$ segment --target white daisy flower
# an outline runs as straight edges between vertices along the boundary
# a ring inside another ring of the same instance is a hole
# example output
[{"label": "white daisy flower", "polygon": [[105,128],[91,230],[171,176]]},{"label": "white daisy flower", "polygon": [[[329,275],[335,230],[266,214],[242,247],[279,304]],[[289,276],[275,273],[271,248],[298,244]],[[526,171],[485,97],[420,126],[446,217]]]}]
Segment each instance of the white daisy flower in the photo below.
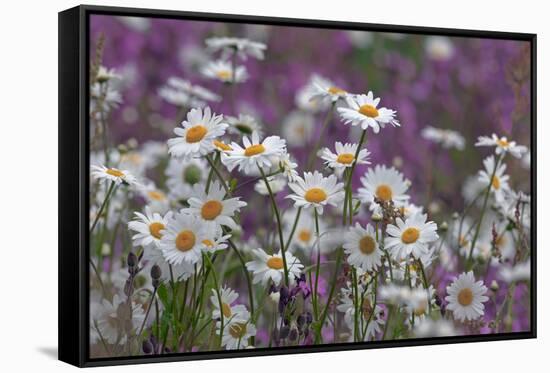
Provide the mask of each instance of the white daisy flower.
[{"label": "white daisy flower", "polygon": [[[311,215],[301,212],[289,249],[293,252],[296,248],[300,249],[305,253],[309,253],[317,240],[315,226],[315,222]],[[285,237],[289,237],[292,228],[296,219],[297,211],[296,207],[283,216],[283,222],[285,229]],[[325,222],[321,219],[319,221],[319,226],[320,232],[326,232]],[[326,239],[320,242],[325,243]]]},{"label": "white daisy flower", "polygon": [[109,113],[113,109],[118,107],[123,101],[121,94],[110,85],[97,82],[90,87],[90,112],[93,118],[97,120],[101,119],[101,115],[100,112]]},{"label": "white daisy flower", "polygon": [[[284,190],[287,184],[287,179],[283,177],[277,176],[267,177],[268,182],[271,190],[274,195]],[[265,196],[269,196],[269,191],[264,181],[265,180],[258,180],[254,186],[254,190],[258,193]]]},{"label": "white daisy flower", "polygon": [[[241,320],[240,317],[233,317],[228,324],[224,324],[222,340],[222,344],[227,350],[240,349],[244,349],[249,347],[248,342],[249,338],[256,335],[256,329],[250,320]],[[217,334],[220,335],[221,324],[219,321],[217,324]]]},{"label": "white daisy flower", "polygon": [[373,227],[369,224],[364,229],[358,222],[345,235],[344,251],[348,256],[347,260],[349,264],[362,269],[363,271],[370,272],[374,270],[381,265],[382,252],[376,240],[376,234]]},{"label": "white daisy flower", "polygon": [[346,100],[348,107],[347,108],[343,107],[337,109],[341,117],[345,124],[350,124],[353,126],[360,126],[364,130],[372,126],[374,133],[378,133],[380,128],[384,128],[386,124],[390,123],[394,126],[400,126],[400,124],[395,118],[396,111],[384,107],[380,108],[377,108],[381,98],[374,98],[373,93],[369,91],[367,95],[346,96]]},{"label": "white daisy flower", "polygon": [[221,50],[223,51],[224,57],[228,57],[235,52],[243,60],[250,56],[260,60],[264,60],[264,53],[267,47],[264,43],[252,41],[244,38],[228,37],[212,37],[205,40],[208,50],[215,52]]},{"label": "white daisy flower", "polygon": [[233,67],[231,63],[227,61],[223,60],[218,60],[207,63],[201,70],[201,72],[205,77],[223,82],[224,83],[241,83],[245,82],[249,78],[248,73],[245,66],[235,66],[235,70],[233,72]]},{"label": "white daisy flower", "polygon": [[295,182],[288,184],[294,193],[285,197],[294,200],[296,207],[303,207],[305,208],[314,207],[319,215],[322,215],[324,206],[329,205],[336,206],[344,199],[343,183],[338,183],[335,174],[325,178],[320,172],[316,171],[314,173],[308,172],[303,173],[305,178],[297,177]]},{"label": "white daisy flower", "polygon": [[449,37],[441,36],[428,36],[425,40],[425,50],[429,58],[433,60],[440,61],[446,61],[452,58],[454,54],[454,45]]},{"label": "white daisy flower", "polygon": [[452,322],[448,320],[442,319],[437,320],[433,320],[429,318],[425,318],[415,323],[415,326],[413,332],[415,337],[419,338],[442,337],[458,335],[456,331]]},{"label": "white daisy flower", "polygon": [[[270,255],[260,248],[252,250],[255,260],[246,263],[246,266],[249,271],[253,273],[253,283],[255,284],[260,283],[265,286],[268,284],[269,280],[272,280],[274,284],[278,286],[283,281],[284,275],[284,262],[280,251],[276,254]],[[294,280],[300,276],[303,266],[299,260],[287,251],[285,253],[285,257],[289,275],[289,280],[292,285],[296,281]]]},{"label": "white daisy flower", "polygon": [[337,102],[339,100],[343,100],[348,95],[347,91],[339,87],[326,78],[316,75],[312,79],[311,83],[312,87],[310,100],[324,100],[333,103]]},{"label": "white daisy flower", "polygon": [[341,169],[350,168],[355,160],[355,164],[369,164],[368,157],[370,153],[365,149],[361,149],[356,160],[355,155],[358,145],[349,143],[343,144],[340,142],[336,142],[335,147],[336,153],[332,153],[331,149],[325,148],[323,149],[321,157],[327,166],[334,169]]},{"label": "white daisy flower", "polygon": [[[478,179],[484,186],[486,188],[491,185],[490,189],[494,196],[497,202],[503,202],[505,198],[506,193],[509,193],[511,189],[508,183],[509,176],[505,174],[507,166],[501,162],[495,172],[495,157],[492,155],[486,158],[485,158],[483,162],[485,170],[478,171]],[[493,172],[495,173],[493,177]]]},{"label": "white daisy flower", "polygon": [[121,79],[122,77],[121,75],[117,74],[115,69],[111,68],[108,68],[104,66],[100,65],[97,71],[96,78],[96,80],[102,83],[111,80]]},{"label": "white daisy flower", "polygon": [[173,157],[194,158],[206,155],[214,150],[213,141],[224,134],[228,124],[223,122],[223,116],[212,113],[210,108],[207,107],[203,109],[199,108],[192,109],[187,114],[187,119],[182,122],[182,128],[175,128],[174,133],[179,137],[168,139],[169,152]]},{"label": "white daisy flower", "polygon": [[411,290],[411,296],[405,304],[405,310],[409,316],[408,323],[412,323],[412,318],[414,314],[414,321],[416,322],[425,319],[429,311],[430,307],[435,306],[435,289],[431,284],[428,289],[424,289],[423,286],[418,286],[412,289]]},{"label": "white daisy flower", "polygon": [[313,94],[316,93],[312,83],[315,75],[310,78],[308,83],[302,87],[296,92],[295,99],[295,103],[298,109],[305,112],[310,114],[319,112],[327,110],[330,106],[330,101],[327,100],[311,99]]},{"label": "white daisy flower", "polygon": [[248,174],[256,171],[258,166],[261,167],[270,168],[273,166],[272,157],[282,155],[286,150],[286,142],[278,136],[270,136],[261,141],[257,132],[253,132],[250,141],[247,136],[243,136],[243,147],[233,141],[231,145],[232,150],[226,152],[227,156],[221,159],[230,172],[236,167],[241,171]]},{"label": "white daisy flower", "polygon": [[300,147],[310,142],[312,137],[315,119],[314,119],[313,115],[307,112],[297,111],[293,111],[285,117],[282,123],[282,134],[290,147]]},{"label": "white daisy flower", "polygon": [[202,223],[209,228],[213,228],[220,233],[223,225],[232,229],[237,229],[236,224],[232,217],[243,207],[247,205],[245,201],[240,201],[240,197],[225,199],[225,190],[217,180],[211,183],[208,193],[205,190],[205,185],[201,184],[195,184],[193,188],[193,197],[188,199],[189,208],[182,209],[181,212],[191,214],[198,217]]},{"label": "white daisy flower", "polygon": [[531,277],[531,265],[530,261],[525,261],[525,262],[517,264],[513,266],[504,266],[500,268],[499,273],[499,277],[504,281],[508,283],[523,281],[530,281]]},{"label": "white daisy flower", "polygon": [[115,182],[118,185],[122,183],[128,185],[135,186],[139,185],[136,178],[127,170],[120,170],[116,168],[109,168],[103,165],[91,165],[91,176],[97,180],[106,180]]},{"label": "white daisy flower", "polygon": [[138,212],[134,212],[136,219],[128,223],[128,228],[136,233],[132,237],[135,246],[141,246],[145,248],[158,248],[164,231],[173,212],[169,212],[163,216],[156,212],[152,212],[149,206],[145,206],[145,214]]},{"label": "white daisy flower", "polygon": [[207,231],[206,237],[202,242],[204,246],[203,251],[213,253],[227,249],[228,246],[227,241],[232,235],[224,235],[214,228],[208,228]]},{"label": "white daisy flower", "polygon": [[441,145],[443,148],[450,149],[454,148],[458,150],[463,150],[465,146],[465,139],[459,132],[451,130],[445,129],[441,129],[430,126],[425,126],[421,132],[421,136],[425,139]]},{"label": "white daisy flower", "polygon": [[256,131],[261,138],[263,134],[262,126],[253,116],[245,114],[239,114],[238,117],[227,116],[225,120],[229,123],[228,133],[232,134],[241,135],[250,135]]},{"label": "white daisy flower", "polygon": [[221,101],[221,97],[207,89],[198,85],[194,85],[190,82],[176,77],[170,77],[167,82],[167,84],[161,87],[158,92],[161,97],[171,104],[182,107],[202,107],[206,106],[208,101],[213,102],[217,102]]},{"label": "white daisy flower", "polygon": [[149,207],[153,212],[157,212],[162,214],[167,212],[170,207],[170,202],[165,192],[159,189],[152,182],[138,189],[142,197],[146,200]]},{"label": "white daisy flower", "polygon": [[404,218],[408,218],[414,215],[419,214],[423,214],[424,212],[424,207],[415,205],[416,204],[411,203],[407,203],[399,208],[401,213],[403,214]]},{"label": "white daisy flower", "polygon": [[387,231],[388,236],[386,239],[385,246],[396,260],[402,260],[407,258],[412,254],[417,260],[429,252],[429,245],[439,239],[437,232],[437,225],[431,221],[427,221],[427,214],[419,214],[408,218],[404,221],[398,217],[396,220],[396,225],[388,224]]},{"label": "white daisy flower", "polygon": [[128,336],[127,331],[134,333],[143,321],[145,314],[140,304],[132,302],[131,306],[127,301],[115,293],[111,302],[104,298],[91,316],[92,320],[92,325],[98,329],[100,334],[107,343],[112,344],[122,344],[126,343]]},{"label": "white daisy flower", "polygon": [[193,196],[193,186],[197,184],[206,182],[208,165],[203,159],[195,158],[186,159],[170,158],[168,162],[168,165],[165,170],[165,174],[167,178],[166,183],[170,198],[177,200],[186,200],[192,196]]},{"label": "white daisy flower", "polygon": [[278,158],[276,166],[279,166],[280,169],[282,169],[282,174],[286,177],[289,182],[294,182],[298,176],[298,171],[297,173],[296,169],[299,165],[290,157],[289,153],[286,152],[281,155]]},{"label": "white daisy flower", "polygon": [[[373,294],[369,291],[365,292],[364,285],[359,283],[358,288],[359,294],[364,294],[364,296],[360,306],[359,329],[362,336],[364,328],[364,339],[359,336],[359,340],[367,341],[374,339],[377,333],[382,332],[382,327],[385,323],[382,317],[383,309],[377,305],[373,308]],[[344,313],[344,320],[348,328],[352,331],[354,330],[355,314],[355,307],[352,288],[349,282],[346,287],[341,289],[341,302],[337,307],[337,311]],[[350,342],[354,341],[353,332],[350,338]]]},{"label": "white daisy flower", "polygon": [[220,319],[223,313],[224,318],[224,323],[230,322],[231,319],[236,317],[240,320],[246,320],[250,317],[249,313],[244,305],[234,304],[238,297],[238,293],[230,288],[224,286],[224,287],[220,289],[221,305],[221,312],[220,309],[220,303],[215,289],[212,289],[212,293],[210,300],[213,306],[212,317],[215,320]]},{"label": "white daisy flower", "polygon": [[365,175],[360,179],[363,187],[358,189],[358,196],[361,202],[369,204],[372,211],[376,210],[378,206],[375,202],[375,197],[384,202],[393,201],[396,207],[401,207],[406,205],[409,197],[406,193],[411,183],[404,178],[403,174],[398,171],[394,168],[388,168],[384,165],[376,165],[375,168],[369,168]]},{"label": "white daisy flower", "polygon": [[475,280],[473,272],[469,272],[460,274],[459,277],[454,279],[453,283],[446,288],[448,295],[445,299],[448,302],[447,309],[453,311],[454,318],[461,321],[470,320],[476,320],[484,315],[484,307],[483,303],[489,299],[486,295],[487,289],[483,282]]},{"label": "white daisy flower", "polygon": [[207,238],[206,228],[201,220],[197,216],[179,213],[169,219],[165,230],[162,232],[162,236],[159,244],[164,256],[169,263],[175,265],[179,265],[184,261],[193,264],[198,263],[202,258],[202,251],[204,247],[203,241]]},{"label": "white daisy flower", "polygon": [[359,48],[365,48],[369,47],[372,43],[374,38],[374,32],[366,31],[352,30],[354,31],[346,31],[346,35],[347,35],[349,40],[354,47]]},{"label": "white daisy flower", "polygon": [[527,147],[521,145],[517,145],[515,141],[509,141],[506,136],[500,137],[493,133],[491,137],[486,136],[482,136],[478,137],[478,142],[474,145],[479,146],[495,146],[495,153],[498,155],[505,153],[509,153],[517,158],[521,158],[528,151]]}]

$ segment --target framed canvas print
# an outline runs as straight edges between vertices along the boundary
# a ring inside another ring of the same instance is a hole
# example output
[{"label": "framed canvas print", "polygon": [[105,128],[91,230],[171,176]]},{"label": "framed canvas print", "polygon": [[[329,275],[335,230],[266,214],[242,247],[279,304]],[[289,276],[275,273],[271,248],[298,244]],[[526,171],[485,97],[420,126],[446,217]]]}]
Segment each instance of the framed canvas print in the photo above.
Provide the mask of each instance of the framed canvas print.
[{"label": "framed canvas print", "polygon": [[263,355],[530,338],[536,335],[535,217],[536,35],[528,34],[444,29],[89,6],[81,6],[59,13],[59,357],[77,366],[88,366]]}]

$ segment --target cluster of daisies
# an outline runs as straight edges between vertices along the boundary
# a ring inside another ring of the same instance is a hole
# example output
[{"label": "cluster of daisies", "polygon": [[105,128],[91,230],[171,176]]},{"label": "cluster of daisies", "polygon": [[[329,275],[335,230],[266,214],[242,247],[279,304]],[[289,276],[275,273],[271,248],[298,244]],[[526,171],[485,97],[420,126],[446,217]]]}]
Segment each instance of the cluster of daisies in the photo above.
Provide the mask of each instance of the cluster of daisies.
[{"label": "cluster of daisies", "polygon": [[[530,197],[510,187],[505,156],[524,158],[528,149],[502,136],[480,137],[475,146],[495,148],[464,193],[468,203],[479,208],[477,217],[457,213],[452,223],[431,221],[433,206],[425,207],[412,203],[412,183],[395,167],[371,164],[368,140],[388,126],[400,127],[396,111],[385,107],[373,93],[355,94],[316,74],[296,95],[296,108],[283,123],[282,136],[268,134],[255,116],[245,113],[231,116],[215,113],[210,106],[222,100],[221,95],[175,76],[157,91],[161,98],[185,111],[185,117],[167,141],[109,147],[91,154],[92,187],[90,221],[92,239],[90,337],[110,354],[160,353],[209,349],[368,341],[397,338],[452,335],[477,332],[483,325],[487,300],[497,301],[495,284],[485,284],[482,263],[497,268],[501,280],[511,285],[530,280],[529,248],[521,249],[528,240]],[[207,63],[201,71],[204,77],[233,85],[251,78],[244,65],[237,64],[251,57],[262,61],[267,45],[244,39],[223,37],[206,39],[206,50],[220,58]],[[348,125],[361,136],[358,142],[336,142],[325,148],[313,140],[314,113],[325,112],[325,125]],[[456,131],[425,127],[422,136],[448,150],[463,151],[468,142]],[[311,160],[299,167],[290,149],[311,143]],[[257,219],[267,215],[262,231],[246,232],[243,222],[251,211]],[[100,68],[95,79],[100,86],[120,78],[111,70]],[[93,106],[92,111],[104,123],[113,104]],[[445,283],[435,264],[458,276]],[[242,195],[260,195],[261,206],[245,202]],[[131,242],[117,247],[121,230],[130,233]],[[505,315],[497,315],[492,329],[500,331]],[[359,186],[352,183],[358,167],[363,170]],[[119,97],[103,98],[103,102],[120,102]],[[337,115],[341,124],[331,123]]]}]

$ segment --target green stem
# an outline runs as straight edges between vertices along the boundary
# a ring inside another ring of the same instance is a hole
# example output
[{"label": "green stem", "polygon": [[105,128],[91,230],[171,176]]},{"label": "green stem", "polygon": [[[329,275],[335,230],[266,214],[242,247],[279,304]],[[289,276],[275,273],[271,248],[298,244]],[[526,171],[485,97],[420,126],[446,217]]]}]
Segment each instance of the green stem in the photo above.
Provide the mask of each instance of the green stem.
[{"label": "green stem", "polygon": [[[353,217],[352,194],[352,180],[354,171],[357,164],[357,159],[360,152],[363,144],[366,138],[366,129],[362,132],[360,140],[355,153],[353,162],[348,175],[348,179],[345,187],[346,189],[346,195],[349,199],[348,205],[349,213],[349,224],[352,224]],[[343,202],[346,203],[346,201]],[[344,219],[345,222],[345,216]]]},{"label": "green stem", "polygon": [[336,102],[333,102],[328,110],[322,125],[321,130],[318,136],[317,140],[312,149],[308,158],[306,170],[310,170],[313,165],[315,160],[317,156],[317,153],[321,143],[324,138],[324,134],[328,126],[333,115]]},{"label": "green stem", "polygon": [[90,229],[91,234],[94,230],[99,220],[108,201],[111,197],[116,185],[116,181],[111,181],[111,182],[104,200],[102,203],[98,212]]},{"label": "green stem", "polygon": [[315,298],[315,304],[314,308],[316,321],[320,320],[319,319],[319,300],[318,285],[320,273],[321,252],[320,239],[320,233],[319,224],[318,213],[316,208],[314,208],[314,215],[315,225],[317,240],[317,256],[315,274],[315,284],[314,288]]},{"label": "green stem", "polygon": [[278,228],[279,243],[280,245],[283,262],[285,279],[285,284],[288,288],[289,284],[289,275],[288,268],[286,260],[286,255],[285,244],[283,235],[281,219],[278,207],[277,206],[273,192],[265,174],[262,168],[258,165],[257,165],[265,184],[269,194],[273,209],[274,210]]},{"label": "green stem", "polygon": [[496,159],[494,168],[486,190],[482,209],[480,215],[479,221],[476,227],[476,230],[473,237],[471,245],[466,264],[466,271],[471,270],[472,264],[472,257],[473,251],[479,235],[483,219],[487,206],[492,186],[492,182],[494,178],[500,162],[502,158],[502,155],[498,155],[500,156]]},{"label": "green stem", "polygon": [[[231,193],[221,173],[217,168],[216,164],[215,163],[210,156],[211,155],[207,155],[206,158],[211,168],[211,172],[212,170],[216,175],[225,191],[227,195],[230,195]],[[206,190],[208,193],[209,184],[207,184],[207,188]],[[210,180],[210,176],[209,174],[209,178]]]},{"label": "green stem", "polygon": [[[326,305],[324,308],[318,323],[318,328],[315,339],[315,344],[322,342],[322,336],[321,331],[325,321],[328,314],[328,310],[332,300],[335,290],[340,266],[343,255],[342,256],[343,251],[340,249],[337,256],[336,260],[335,269],[331,283],[331,287],[329,293]],[[335,336],[336,339],[336,333]]]},{"label": "green stem", "polygon": [[291,231],[285,245],[285,249],[288,250],[298,224],[302,209],[302,207],[299,207],[296,214],[295,220],[292,227]]},{"label": "green stem", "polygon": [[212,274],[218,300],[219,304],[220,316],[220,343],[219,345],[221,349],[223,337],[224,323],[223,304],[220,292],[215,269],[208,255],[207,255],[203,253],[203,256],[206,261],[208,261],[208,264],[211,269]]}]

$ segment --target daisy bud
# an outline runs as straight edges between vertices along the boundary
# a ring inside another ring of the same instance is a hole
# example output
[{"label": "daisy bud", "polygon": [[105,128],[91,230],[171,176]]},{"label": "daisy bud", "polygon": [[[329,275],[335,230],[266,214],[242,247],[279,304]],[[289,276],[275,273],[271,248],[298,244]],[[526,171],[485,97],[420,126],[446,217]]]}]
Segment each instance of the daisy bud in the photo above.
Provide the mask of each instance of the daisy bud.
[{"label": "daisy bud", "polygon": [[499,286],[496,280],[493,280],[490,285],[490,289],[495,292],[499,290]]},{"label": "daisy bud", "polygon": [[285,339],[289,336],[290,330],[291,329],[287,326],[283,326],[280,331],[279,335],[280,339]]},{"label": "daisy bud", "polygon": [[148,340],[144,340],[142,344],[142,349],[143,353],[148,355],[153,353],[153,347],[152,343]]},{"label": "daisy bud", "polygon": [[153,280],[157,280],[161,277],[162,273],[161,268],[157,265],[156,264],[152,266],[151,271],[151,276]]},{"label": "daisy bud", "polygon": [[452,218],[455,220],[459,219],[460,216],[458,212],[454,212],[452,215]]},{"label": "daisy bud", "polygon": [[111,246],[107,243],[103,243],[103,244],[101,248],[101,254],[104,256],[109,256],[111,252]]},{"label": "daisy bud", "polygon": [[371,218],[373,222],[377,222],[375,223],[382,221],[383,218],[382,215],[381,215],[377,213],[373,213]]},{"label": "daisy bud", "polygon": [[132,252],[131,251],[128,255],[127,260],[127,264],[130,270],[136,267],[138,262],[138,259],[136,255]]},{"label": "daisy bud", "polygon": [[448,230],[448,223],[445,221],[441,223],[439,227],[440,229],[440,231],[445,232]]},{"label": "daisy bud", "polygon": [[297,340],[298,336],[298,332],[297,328],[293,328],[290,330],[289,337],[288,335],[289,340],[293,342]]},{"label": "daisy bud", "polygon": [[133,138],[130,138],[127,142],[128,147],[131,147],[129,148],[134,149],[138,147],[138,143],[137,139]]},{"label": "daisy bud", "polygon": [[154,288],[157,288],[160,284],[160,278],[162,274],[161,268],[157,265],[156,264],[151,268],[151,272],[152,284]]},{"label": "daisy bud", "polygon": [[123,154],[128,152],[128,147],[126,145],[122,144],[118,145],[118,151]]},{"label": "daisy bud", "polygon": [[308,325],[312,323],[313,321],[313,317],[311,313],[311,312],[307,311],[309,312],[306,312],[306,322]]}]

